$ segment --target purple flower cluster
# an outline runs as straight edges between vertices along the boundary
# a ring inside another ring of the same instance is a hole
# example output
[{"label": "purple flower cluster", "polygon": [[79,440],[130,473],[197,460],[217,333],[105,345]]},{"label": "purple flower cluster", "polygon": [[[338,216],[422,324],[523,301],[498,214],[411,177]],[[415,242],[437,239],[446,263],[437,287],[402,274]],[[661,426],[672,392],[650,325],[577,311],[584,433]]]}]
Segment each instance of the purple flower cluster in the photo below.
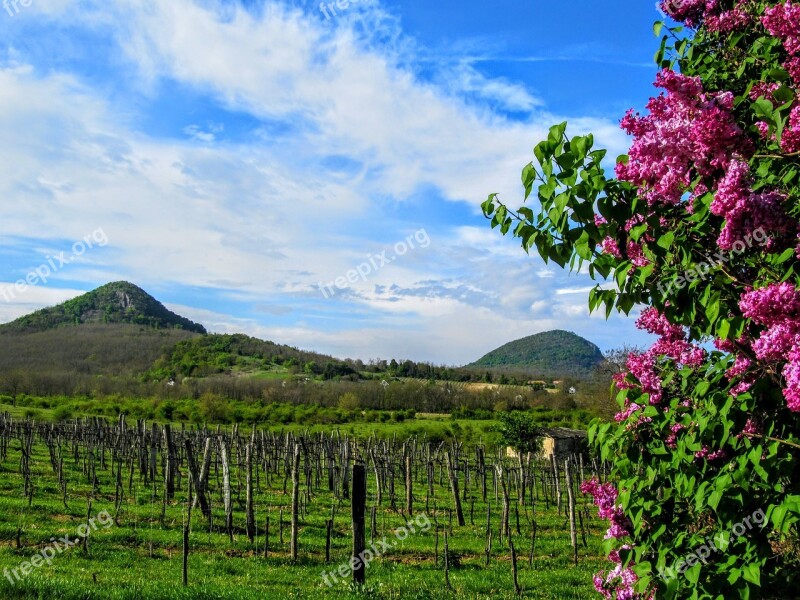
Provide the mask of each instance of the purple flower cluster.
[{"label": "purple flower cluster", "polygon": [[784,4],[779,4],[769,8],[765,12],[761,20],[764,26],[770,34],[781,39],[786,51],[791,55],[796,55],[800,54],[800,5],[788,1]]},{"label": "purple flower cluster", "polygon": [[690,77],[665,69],[657,75],[656,86],[667,91],[650,100],[647,105],[650,114],[642,117],[630,110],[621,121],[622,128],[634,138],[627,162],[617,163],[616,174],[619,179],[636,185],[649,205],[678,205],[697,176],[717,178],[726,170],[734,155],[745,155],[751,152],[751,145],[733,118],[733,95],[729,92],[710,94],[704,92],[700,79]]},{"label": "purple flower cluster", "polygon": [[[706,355],[705,350],[687,341],[684,329],[680,326],[672,324],[652,306],[642,312],[636,323],[638,328],[660,336],[659,340],[646,352],[633,352],[628,355],[626,362],[628,373],[614,374],[614,381],[619,389],[629,389],[635,386],[627,380],[627,375],[633,376],[638,382],[638,387],[645,393],[649,394],[650,405],[659,405],[663,398],[662,381],[657,371],[658,358],[665,355],[681,365],[695,367],[699,366],[704,362]],[[625,410],[616,415],[616,420],[621,422],[638,410],[638,405],[634,403],[626,406]],[[640,423],[645,421],[640,416]]]},{"label": "purple flower cluster", "polygon": [[725,458],[727,453],[724,449],[719,449],[712,452],[710,448],[704,445],[700,451],[695,452],[695,458],[698,460],[702,460],[704,459],[709,462],[714,462]]},{"label": "purple flower cluster", "polygon": [[[795,85],[800,87],[800,4],[788,1],[783,4],[778,4],[767,9],[761,19],[761,23],[770,34],[780,39],[789,57],[784,66],[789,73]],[[783,133],[780,145],[782,150],[788,154],[800,152],[800,104],[795,104],[791,111],[788,124]]]},{"label": "purple flower cluster", "polygon": [[663,11],[675,20],[694,28],[704,25],[707,30],[714,32],[726,33],[742,29],[752,22],[752,18],[746,10],[747,0],[739,0],[732,9],[724,10],[720,5],[719,0],[661,0],[661,7]]},{"label": "purple flower cluster", "polygon": [[781,149],[788,154],[800,152],[800,104],[794,106],[790,114],[788,126],[783,133],[781,141]]},{"label": "purple flower cluster", "polygon": [[670,428],[671,433],[670,433],[665,440],[665,445],[669,448],[673,450],[677,448],[677,435],[686,429],[686,428],[683,424],[675,423]]},{"label": "purple flower cluster", "polygon": [[634,592],[634,586],[638,578],[631,568],[623,568],[621,564],[618,564],[610,571],[606,573],[600,572],[594,576],[593,581],[596,590],[606,598],[616,598],[616,600],[638,600],[642,596]]},{"label": "purple flower cluster", "polygon": [[765,327],[764,331],[752,343],[752,350],[759,360],[767,362],[779,362],[786,361],[783,372],[786,381],[783,393],[790,411],[800,412],[800,294],[791,283],[772,284],[764,288],[745,293],[740,300],[740,308],[744,316]]},{"label": "purple flower cluster", "polygon": [[[618,539],[631,535],[632,523],[617,505],[618,491],[613,483],[602,484],[595,478],[582,483],[580,488],[583,493],[592,495],[598,508],[598,515],[602,518],[609,520],[611,524],[605,537]],[[631,549],[627,544],[609,554],[609,560],[617,564],[614,568],[606,573],[601,571],[594,576],[594,585],[596,590],[606,598],[611,598],[631,600],[641,600],[641,596],[633,591],[638,578],[630,567],[623,567],[619,551]]]},{"label": "purple flower cluster", "polygon": [[[775,192],[754,193],[751,188],[750,166],[741,160],[733,160],[724,176],[720,179],[715,197],[710,207],[712,213],[725,218],[726,222],[718,239],[719,248],[730,251],[738,241],[746,245],[745,241],[760,229],[780,237],[796,229],[797,225],[788,218],[784,210],[785,197]],[[766,246],[766,250],[775,250],[776,240],[770,239]]]}]

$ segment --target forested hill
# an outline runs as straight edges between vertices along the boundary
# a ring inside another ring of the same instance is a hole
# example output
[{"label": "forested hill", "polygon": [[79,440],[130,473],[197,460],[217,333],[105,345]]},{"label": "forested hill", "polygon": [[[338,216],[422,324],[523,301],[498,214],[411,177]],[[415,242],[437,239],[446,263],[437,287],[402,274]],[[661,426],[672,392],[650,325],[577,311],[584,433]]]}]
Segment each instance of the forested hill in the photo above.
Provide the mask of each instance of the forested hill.
[{"label": "forested hill", "polygon": [[490,352],[477,361],[467,366],[475,368],[494,368],[508,370],[523,370],[545,376],[580,376],[589,374],[604,359],[600,349],[593,343],[571,332],[560,330],[554,330],[533,335],[510,342]]},{"label": "forested hill", "polygon": [[155,329],[179,329],[189,332],[205,334],[206,330],[203,326],[168,310],[165,306],[139,287],[127,282],[113,282],[105,285],[85,294],[56,306],[39,310],[0,327],[0,333],[24,333],[45,331],[62,327],[91,323],[139,325]]},{"label": "forested hill", "polygon": [[223,335],[211,334],[182,341],[167,350],[148,373],[148,377],[157,380],[180,376],[201,377],[230,371],[234,367],[249,369],[268,368],[272,365],[295,366],[311,374],[325,374],[330,376],[354,374],[356,372],[342,361],[329,356],[251,337],[243,334]]}]

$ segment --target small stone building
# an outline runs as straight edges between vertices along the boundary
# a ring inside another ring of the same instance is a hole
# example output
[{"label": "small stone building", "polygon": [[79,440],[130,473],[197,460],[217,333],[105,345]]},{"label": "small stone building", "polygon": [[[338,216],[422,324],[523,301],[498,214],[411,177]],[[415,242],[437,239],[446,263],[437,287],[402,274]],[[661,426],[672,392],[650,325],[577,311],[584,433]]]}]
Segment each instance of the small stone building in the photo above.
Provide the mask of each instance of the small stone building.
[{"label": "small stone building", "polygon": [[553,455],[558,459],[562,459],[574,454],[586,453],[588,446],[588,434],[586,431],[570,429],[559,427],[543,428],[543,440],[541,456],[548,459]]},{"label": "small stone building", "polygon": [[[538,457],[549,460],[552,455],[560,460],[575,454],[582,454],[586,455],[588,448],[588,434],[586,431],[570,429],[559,427],[542,428],[543,439],[542,442],[542,450]],[[505,453],[507,458],[518,458],[519,454],[514,448],[508,446]]]}]

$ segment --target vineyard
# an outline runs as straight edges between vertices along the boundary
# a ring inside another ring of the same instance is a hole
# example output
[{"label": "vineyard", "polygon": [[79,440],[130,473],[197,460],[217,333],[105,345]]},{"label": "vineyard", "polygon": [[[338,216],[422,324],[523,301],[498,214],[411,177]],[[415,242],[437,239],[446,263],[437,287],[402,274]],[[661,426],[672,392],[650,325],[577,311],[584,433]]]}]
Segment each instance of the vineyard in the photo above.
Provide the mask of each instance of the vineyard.
[{"label": "vineyard", "polygon": [[40,423],[1,415],[0,426],[0,598],[303,598],[307,597],[430,598],[454,597],[487,598],[591,598],[591,575],[605,564],[601,538],[605,530],[589,498],[579,492],[580,480],[603,475],[596,464],[580,456],[546,461],[506,457],[505,449],[458,443],[429,443],[425,438],[353,439],[336,432],[300,435],[240,429],[177,428],[140,421],[133,425],[94,418],[61,423]]}]

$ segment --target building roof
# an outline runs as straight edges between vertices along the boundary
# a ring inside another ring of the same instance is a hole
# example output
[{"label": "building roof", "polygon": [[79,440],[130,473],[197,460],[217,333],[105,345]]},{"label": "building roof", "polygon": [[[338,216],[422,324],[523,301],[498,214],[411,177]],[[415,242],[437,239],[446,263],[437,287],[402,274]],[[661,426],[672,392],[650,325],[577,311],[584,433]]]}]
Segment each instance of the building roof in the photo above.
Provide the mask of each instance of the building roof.
[{"label": "building roof", "polygon": [[588,437],[588,433],[582,430],[578,430],[559,427],[553,427],[551,428],[542,428],[541,431],[544,437],[548,437],[556,439],[561,439],[584,438]]}]

